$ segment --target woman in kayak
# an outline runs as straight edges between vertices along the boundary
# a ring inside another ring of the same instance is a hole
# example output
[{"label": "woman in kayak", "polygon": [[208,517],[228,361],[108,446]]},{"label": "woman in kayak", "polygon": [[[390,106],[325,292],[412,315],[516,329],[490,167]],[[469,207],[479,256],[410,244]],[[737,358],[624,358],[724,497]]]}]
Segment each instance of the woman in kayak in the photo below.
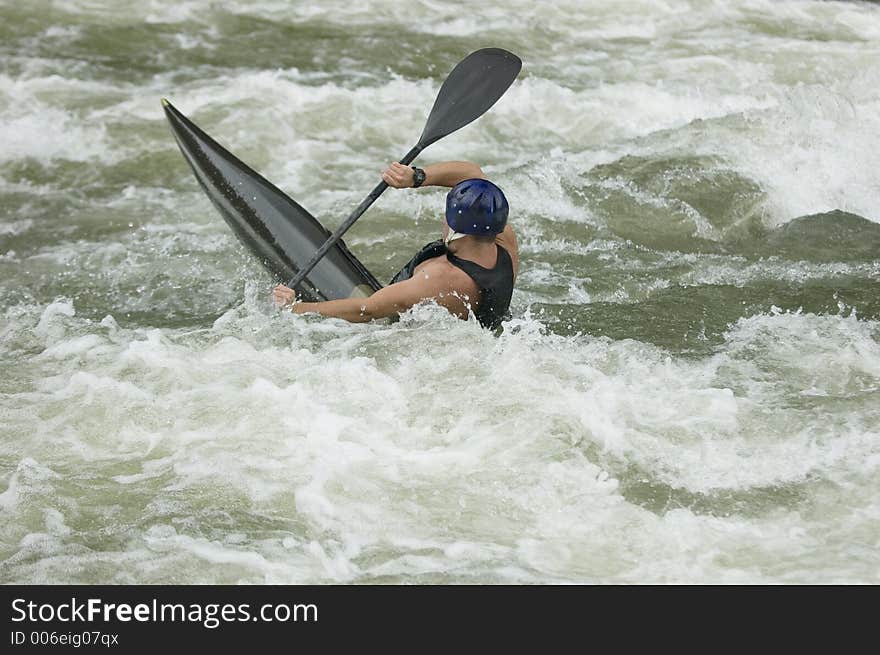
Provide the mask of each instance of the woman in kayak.
[{"label": "woman in kayak", "polygon": [[276,286],[272,293],[278,306],[289,306],[294,313],[317,313],[354,322],[363,322],[397,315],[424,301],[432,301],[446,308],[451,314],[466,320],[472,310],[482,326],[495,330],[508,316],[513,287],[518,268],[518,252],[515,234],[508,223],[508,203],[501,189],[487,179],[479,166],[470,162],[454,161],[434,164],[423,169],[394,162],[383,173],[383,179],[390,187],[401,188],[428,186],[452,187],[447,196],[442,238],[423,247],[386,286],[367,298],[351,298],[320,302],[297,302],[294,290],[282,285]]}]

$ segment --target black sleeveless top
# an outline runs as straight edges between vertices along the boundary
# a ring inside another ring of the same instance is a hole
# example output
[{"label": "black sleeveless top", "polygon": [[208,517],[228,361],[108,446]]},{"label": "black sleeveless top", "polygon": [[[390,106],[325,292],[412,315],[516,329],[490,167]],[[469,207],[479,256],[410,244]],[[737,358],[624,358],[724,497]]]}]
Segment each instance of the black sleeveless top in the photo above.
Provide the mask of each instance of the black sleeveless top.
[{"label": "black sleeveless top", "polygon": [[393,277],[389,284],[393,284],[411,278],[416,267],[425,261],[445,254],[449,262],[462,270],[474,280],[480,292],[480,299],[475,314],[481,325],[486,328],[495,329],[500,326],[501,322],[509,318],[509,307],[512,296],[514,280],[512,259],[505,249],[497,245],[497,260],[493,269],[488,269],[468,260],[464,260],[449,252],[442,240],[437,240],[426,245]]}]

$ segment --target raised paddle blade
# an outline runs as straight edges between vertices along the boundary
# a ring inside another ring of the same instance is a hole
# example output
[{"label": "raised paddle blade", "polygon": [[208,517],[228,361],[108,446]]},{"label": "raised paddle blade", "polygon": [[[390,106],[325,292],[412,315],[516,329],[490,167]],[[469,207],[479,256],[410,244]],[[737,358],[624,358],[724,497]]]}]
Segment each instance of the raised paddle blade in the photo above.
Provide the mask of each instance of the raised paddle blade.
[{"label": "raised paddle blade", "polygon": [[506,92],[521,70],[522,62],[515,54],[499,48],[485,48],[471,53],[454,68],[442,85],[429,116],[417,147],[422,149],[480,117]]},{"label": "raised paddle blade", "polygon": [[[419,142],[399,162],[409,164],[424,148],[456,130],[470,123],[487,111],[504,93],[516,78],[523,64],[516,55],[500,48],[486,48],[471,53],[456,66],[443,83],[434,104]],[[383,180],[322,245],[290,284],[299,285],[312,269],[343,235],[387,188],[387,184]]]},{"label": "raised paddle blade", "polygon": [[[220,145],[168,102],[163,100],[163,107],[181,151],[207,195],[242,243],[255,253],[266,267],[283,281],[290,280],[300,272],[300,268],[331,235],[310,213],[275,186]],[[326,300],[369,295],[382,286],[348,250],[342,241],[338,241],[314,267],[296,289],[305,300]]]}]

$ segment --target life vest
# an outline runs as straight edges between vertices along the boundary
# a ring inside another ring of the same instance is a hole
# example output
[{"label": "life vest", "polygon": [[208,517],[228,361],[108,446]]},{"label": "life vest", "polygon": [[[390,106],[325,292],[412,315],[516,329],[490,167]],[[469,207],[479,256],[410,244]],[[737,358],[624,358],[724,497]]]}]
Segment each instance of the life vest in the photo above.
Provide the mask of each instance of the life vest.
[{"label": "life vest", "polygon": [[449,251],[441,239],[425,245],[391,280],[390,284],[410,279],[416,267],[425,261],[445,255],[448,261],[468,274],[475,282],[481,294],[474,314],[483,327],[490,329],[497,329],[503,321],[510,317],[509,308],[512,296],[514,280],[512,259],[506,250],[496,244],[497,252],[497,261],[493,268],[487,269],[471,261],[459,258]]}]

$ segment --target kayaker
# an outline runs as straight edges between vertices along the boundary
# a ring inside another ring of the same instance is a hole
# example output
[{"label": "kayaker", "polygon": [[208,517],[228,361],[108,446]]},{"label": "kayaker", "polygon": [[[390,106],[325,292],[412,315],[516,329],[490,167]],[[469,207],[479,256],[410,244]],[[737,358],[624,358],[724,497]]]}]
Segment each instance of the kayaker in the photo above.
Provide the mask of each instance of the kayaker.
[{"label": "kayaker", "polygon": [[300,302],[292,289],[280,284],[273,289],[276,305],[288,307],[296,314],[315,313],[357,322],[395,316],[422,302],[429,301],[444,307],[453,315],[466,320],[472,311],[483,328],[496,329],[509,315],[509,307],[518,267],[517,237],[508,222],[509,205],[501,188],[488,180],[479,165],[464,161],[448,161],[421,168],[393,162],[383,172],[382,177],[389,186],[396,188],[417,188],[427,186],[452,187],[447,195],[442,238],[423,247],[386,286],[367,298],[351,298],[320,302]]}]

